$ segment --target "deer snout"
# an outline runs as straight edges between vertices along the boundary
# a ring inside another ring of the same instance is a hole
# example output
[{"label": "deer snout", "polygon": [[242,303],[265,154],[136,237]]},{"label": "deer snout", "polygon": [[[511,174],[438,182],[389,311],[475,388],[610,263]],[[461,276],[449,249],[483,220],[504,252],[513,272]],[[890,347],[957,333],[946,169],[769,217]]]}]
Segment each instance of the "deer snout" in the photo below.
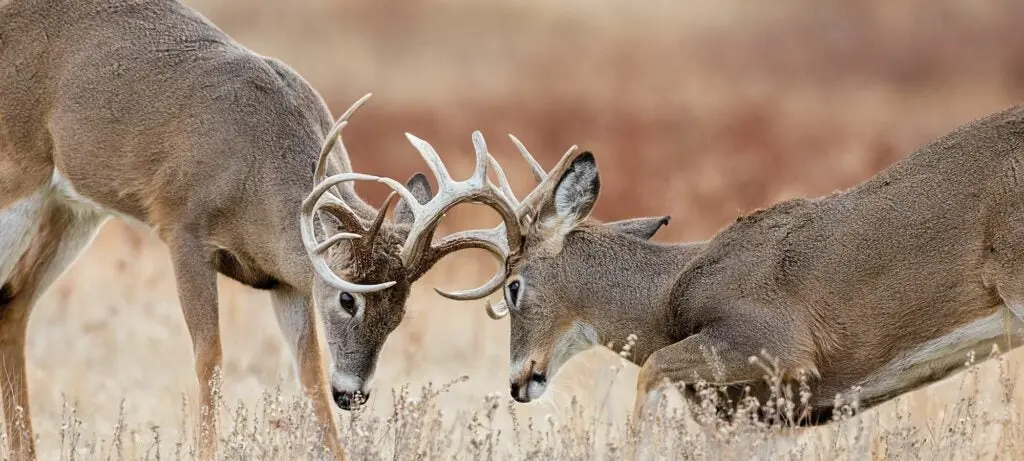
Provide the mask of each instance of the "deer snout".
[{"label": "deer snout", "polygon": [[347,411],[357,408],[364,403],[368,401],[370,393],[368,387],[368,383],[359,377],[346,373],[336,373],[332,377],[332,399],[339,408]]},{"label": "deer snout", "polygon": [[369,391],[365,392],[360,391],[354,392],[343,391],[332,387],[332,396],[335,403],[340,409],[348,411],[359,407],[364,402],[368,400],[369,396]]},{"label": "deer snout", "polygon": [[543,395],[544,391],[546,390],[547,378],[545,374],[540,372],[535,371],[527,375],[522,375],[527,379],[518,379],[514,376],[510,384],[510,393],[513,399],[521,403],[526,403],[536,399]]}]

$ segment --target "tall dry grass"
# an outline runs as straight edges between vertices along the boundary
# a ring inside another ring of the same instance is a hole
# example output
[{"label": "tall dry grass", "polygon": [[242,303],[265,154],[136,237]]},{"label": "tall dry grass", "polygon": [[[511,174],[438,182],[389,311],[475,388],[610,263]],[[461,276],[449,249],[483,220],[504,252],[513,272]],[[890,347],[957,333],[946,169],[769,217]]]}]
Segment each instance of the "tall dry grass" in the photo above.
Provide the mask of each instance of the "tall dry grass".
[{"label": "tall dry grass", "polygon": [[[471,171],[469,132],[480,128],[509,172],[517,192],[528,189],[531,179],[502,137],[515,132],[548,167],[572,143],[594,151],[603,174],[603,193],[594,213],[601,219],[668,213],[676,219],[656,239],[664,241],[705,238],[740,214],[788,197],[821,194],[855,185],[928,140],[964,122],[1018,102],[1024,94],[1024,30],[1016,26],[1024,7],[1012,0],[973,3],[939,0],[832,2],[785,0],[754,5],[740,0],[659,2],[569,1],[357,1],[188,0],[241,43],[293,65],[338,111],[368,90],[377,94],[352,123],[348,142],[357,170],[403,178],[424,167],[400,134],[407,130],[435,144],[457,176]],[[358,459],[488,459],[620,459],[639,443],[658,457],[684,459],[1020,459],[1020,352],[984,364],[847,420],[810,430],[703,421],[667,410],[641,432],[627,426],[625,416],[632,403],[636,367],[622,364],[615,352],[594,349],[571,361],[554,379],[547,398],[528,404],[510,404],[507,394],[508,326],[486,318],[481,305],[444,301],[428,288],[479,283],[492,264],[482,255],[466,254],[442,262],[415,288],[406,320],[385,345],[372,399],[365,411],[340,415],[344,440]],[[95,243],[38,304],[29,327],[29,375],[34,422],[43,459],[189,459],[196,387],[187,332],[180,312],[165,247],[147,230],[108,224]],[[224,366],[220,432],[224,459],[315,459],[320,448],[307,405],[299,396],[291,360],[281,342],[266,296],[224,279],[221,284]],[[446,230],[496,222],[478,207],[450,212]],[[384,189],[364,189],[374,204],[384,198]]]}]

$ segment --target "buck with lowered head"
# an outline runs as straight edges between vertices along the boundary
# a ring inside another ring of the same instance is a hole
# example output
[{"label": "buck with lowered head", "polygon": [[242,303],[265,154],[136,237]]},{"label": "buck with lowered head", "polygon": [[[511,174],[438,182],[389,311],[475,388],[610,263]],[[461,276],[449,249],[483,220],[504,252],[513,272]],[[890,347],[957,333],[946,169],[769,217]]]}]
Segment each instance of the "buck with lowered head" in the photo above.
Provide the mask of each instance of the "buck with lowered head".
[{"label": "buck with lowered head", "polygon": [[[222,359],[218,314],[217,273],[270,293],[279,325],[294,355],[300,381],[310,397],[332,453],[343,458],[330,401],[347,410],[357,396],[367,392],[383,342],[402,320],[411,284],[446,254],[467,247],[492,248],[469,233],[452,234],[432,246],[432,234],[445,211],[462,202],[486,203],[503,212],[510,231],[517,232],[516,222],[487,178],[487,154],[478,153],[477,169],[468,181],[454,182],[429,144],[407,135],[438,178],[439,192],[433,197],[426,176],[415,174],[406,185],[353,172],[340,135],[354,111],[367,99],[360,99],[334,123],[325,102],[299,75],[280,61],[255,54],[227,36],[200,14],[175,0],[141,2],[112,0],[98,2],[15,0],[0,5],[0,279],[0,355],[5,427],[18,428],[18,408],[24,411],[25,434],[11,434],[12,451],[20,457],[35,457],[25,366],[25,338],[32,305],[86,247],[107,217],[115,216],[149,225],[169,247],[182,309],[192,341],[203,412],[199,420],[199,457],[210,460],[216,453],[215,421],[210,382]],[[392,223],[384,218],[394,194],[377,210],[356,195],[351,180],[385,181],[401,195]],[[329,388],[325,385],[313,308],[319,310],[333,362]]]},{"label": "buck with lowered head", "polygon": [[[631,333],[639,338],[630,358],[641,367],[634,416],[659,398],[658,384],[706,382],[735,388],[754,383],[755,395],[765,402],[764,369],[750,359],[764,351],[776,358],[785,382],[807,377],[812,397],[801,424],[825,423],[837,400],[843,405],[856,398],[862,410],[944,377],[963,367],[971,350],[983,360],[997,343],[1003,351],[1019,346],[1024,315],[1024,106],[1017,106],[972,122],[936,139],[856,187],[819,198],[788,200],[739,218],[707,241],[673,245],[648,242],[668,216],[604,224],[588,217],[601,189],[595,156],[570,150],[547,176],[521,147],[542,182],[520,203],[504,189],[520,220],[519,251],[507,253],[503,302],[487,306],[491,317],[511,316],[511,395],[523,403],[540,397],[561,365],[582,349],[612,341],[622,344]],[[456,299],[479,299],[502,286],[490,284]]]}]

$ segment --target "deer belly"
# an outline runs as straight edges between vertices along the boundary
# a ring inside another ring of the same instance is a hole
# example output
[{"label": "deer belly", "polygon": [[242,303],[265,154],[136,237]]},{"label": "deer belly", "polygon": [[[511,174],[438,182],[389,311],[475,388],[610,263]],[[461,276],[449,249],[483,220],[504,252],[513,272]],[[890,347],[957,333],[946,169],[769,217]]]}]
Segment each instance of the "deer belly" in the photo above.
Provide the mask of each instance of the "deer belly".
[{"label": "deer belly", "polygon": [[78,192],[70,181],[58,170],[54,169],[51,181],[51,188],[59,201],[77,211],[102,214],[119,218],[131,223],[146,226],[142,221],[131,216],[102,205]]},{"label": "deer belly", "polygon": [[1023,336],[1020,330],[1024,326],[1024,322],[1003,306],[992,315],[977,320],[945,335],[931,340],[897,357],[880,370],[859,383],[861,389],[859,396],[861,401],[869,401],[881,398],[886,399],[941,379],[964,367],[969,359],[969,353],[973,351],[975,362],[980,362],[990,357],[993,345],[998,345],[1002,353],[1020,345]]}]

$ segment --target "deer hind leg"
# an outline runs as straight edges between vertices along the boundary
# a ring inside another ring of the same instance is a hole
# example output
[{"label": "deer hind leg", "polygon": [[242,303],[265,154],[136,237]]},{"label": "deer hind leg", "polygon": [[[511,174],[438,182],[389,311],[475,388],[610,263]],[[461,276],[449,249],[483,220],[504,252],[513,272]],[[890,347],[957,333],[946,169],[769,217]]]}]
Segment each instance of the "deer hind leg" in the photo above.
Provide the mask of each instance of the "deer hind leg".
[{"label": "deer hind leg", "polygon": [[[11,449],[19,459],[34,459],[35,448],[29,409],[28,389],[25,370],[25,344],[28,320],[34,303],[90,243],[105,218],[102,214],[92,211],[78,211],[52,200],[43,203],[25,249],[4,280],[0,293],[0,364],[3,368],[0,384],[2,383],[5,424],[10,431]],[[17,216],[25,216],[25,202],[0,214],[0,226],[25,222]],[[0,244],[6,248],[10,240],[3,240]],[[16,234],[4,237],[17,238]]]},{"label": "deer hind leg", "polygon": [[170,241],[172,258],[180,304],[192,339],[195,370],[199,382],[200,398],[198,426],[194,432],[198,438],[199,458],[204,461],[215,459],[217,447],[217,410],[214,397],[213,380],[222,363],[222,352],[219,325],[217,274],[210,260],[210,254],[201,242],[190,235],[178,235]]},{"label": "deer hind leg", "polygon": [[325,382],[321,352],[315,322],[316,317],[313,306],[308,297],[289,289],[278,289],[271,293],[272,300],[279,326],[294,357],[298,376],[306,394],[312,401],[318,421],[325,431],[325,442],[335,460],[345,460],[345,455],[340,443],[333,412],[330,394]]}]

